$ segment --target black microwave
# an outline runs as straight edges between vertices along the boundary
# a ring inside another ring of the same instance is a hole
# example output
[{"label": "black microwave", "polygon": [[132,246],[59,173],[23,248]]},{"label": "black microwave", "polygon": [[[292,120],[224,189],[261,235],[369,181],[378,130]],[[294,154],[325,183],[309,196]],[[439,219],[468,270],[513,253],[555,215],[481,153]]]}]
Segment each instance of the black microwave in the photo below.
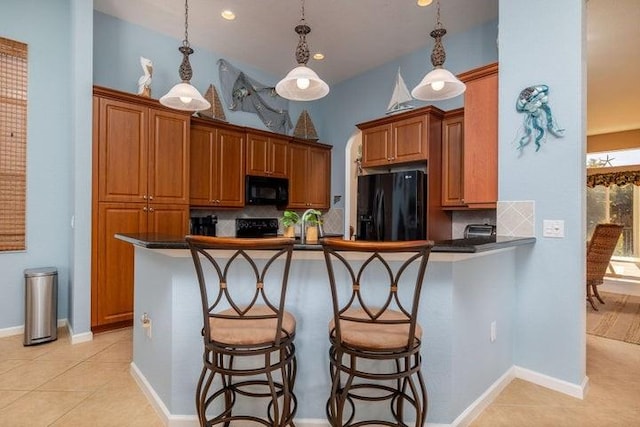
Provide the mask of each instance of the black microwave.
[{"label": "black microwave", "polygon": [[284,178],[276,178],[257,176],[247,175],[245,185],[245,205],[274,205],[282,208],[288,204],[288,179]]}]

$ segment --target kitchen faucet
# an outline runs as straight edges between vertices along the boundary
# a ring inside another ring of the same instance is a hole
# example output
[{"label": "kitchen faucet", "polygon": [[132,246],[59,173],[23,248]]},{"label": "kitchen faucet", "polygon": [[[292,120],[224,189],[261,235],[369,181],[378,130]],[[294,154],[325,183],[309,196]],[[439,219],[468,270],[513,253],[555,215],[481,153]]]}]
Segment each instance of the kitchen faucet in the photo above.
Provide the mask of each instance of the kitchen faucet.
[{"label": "kitchen faucet", "polygon": [[309,213],[312,212],[317,211],[314,209],[308,209],[302,214],[301,219],[301,224],[300,243],[305,245],[306,241],[306,218]]}]

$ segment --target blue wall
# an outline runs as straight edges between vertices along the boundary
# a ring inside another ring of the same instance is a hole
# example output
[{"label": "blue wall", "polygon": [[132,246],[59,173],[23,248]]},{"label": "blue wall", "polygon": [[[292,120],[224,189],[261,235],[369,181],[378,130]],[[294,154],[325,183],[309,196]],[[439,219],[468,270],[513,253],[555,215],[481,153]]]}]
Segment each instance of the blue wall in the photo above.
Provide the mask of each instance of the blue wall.
[{"label": "blue wall", "polygon": [[[499,7],[500,31],[499,200],[534,200],[537,242],[531,252],[524,255],[518,264],[518,300],[515,319],[517,334],[515,353],[517,365],[579,385],[585,377],[585,220],[585,148],[586,144],[585,121],[585,74],[586,51],[583,45],[584,0],[541,0],[534,2],[527,0],[501,1]],[[525,118],[516,112],[514,106],[518,95],[523,88],[542,83],[549,85],[549,105],[566,133],[564,138],[549,136],[538,153],[529,145],[519,154],[514,140]],[[558,239],[542,237],[542,219],[565,220],[565,239]],[[542,14],[544,19],[531,19]]]},{"label": "blue wall", "polygon": [[0,15],[0,36],[28,44],[28,112],[27,137],[27,251],[0,254],[0,329],[18,326],[24,324],[24,282],[23,269],[28,268],[54,266],[58,269],[59,289],[58,310],[59,318],[67,318],[70,261],[71,173],[73,167],[71,141],[73,125],[70,112],[72,108],[71,95],[70,0],[3,0]]},{"label": "blue wall", "polygon": [[[183,41],[143,27],[128,23],[97,11],[94,14],[94,84],[137,94],[137,82],[142,73],[139,57],[143,56],[153,61],[152,97],[157,99],[169,91],[172,86],[179,82],[178,68],[183,57],[178,50]],[[192,83],[203,94],[211,83],[215,85],[221,98],[222,94],[217,62],[220,56],[195,45],[191,45],[195,52],[190,57],[193,73]],[[249,65],[228,57],[223,58],[243,71],[250,77],[261,83],[274,86],[283,76],[270,75]],[[267,129],[257,115],[240,111],[231,111],[224,105],[226,118],[231,123],[261,129]],[[308,109],[314,123],[318,116],[317,107],[309,103],[289,102],[289,114],[294,127],[302,109]],[[331,141],[324,138],[318,129],[319,136],[322,140]]]}]

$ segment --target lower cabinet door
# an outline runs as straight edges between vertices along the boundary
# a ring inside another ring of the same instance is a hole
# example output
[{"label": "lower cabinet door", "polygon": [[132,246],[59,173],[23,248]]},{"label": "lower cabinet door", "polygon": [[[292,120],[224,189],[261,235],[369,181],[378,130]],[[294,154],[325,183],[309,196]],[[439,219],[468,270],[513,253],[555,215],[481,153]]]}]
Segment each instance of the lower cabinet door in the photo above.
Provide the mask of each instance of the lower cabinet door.
[{"label": "lower cabinet door", "polygon": [[146,204],[142,203],[100,203],[98,213],[97,248],[97,275],[92,300],[92,327],[101,327],[126,321],[133,321],[133,305],[134,249],[132,245],[113,237],[117,233],[137,233],[145,231],[147,219]]}]

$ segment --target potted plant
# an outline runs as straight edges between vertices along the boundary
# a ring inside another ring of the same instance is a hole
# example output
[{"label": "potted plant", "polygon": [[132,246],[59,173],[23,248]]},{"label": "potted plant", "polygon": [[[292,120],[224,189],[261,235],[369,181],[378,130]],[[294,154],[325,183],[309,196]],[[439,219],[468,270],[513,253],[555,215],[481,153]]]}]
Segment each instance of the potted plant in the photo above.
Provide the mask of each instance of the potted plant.
[{"label": "potted plant", "polygon": [[306,225],[305,236],[306,236],[305,243],[309,243],[313,244],[318,242],[318,226],[322,224],[320,217],[323,214],[318,210],[314,209],[310,209],[303,214],[302,222]]},{"label": "potted plant", "polygon": [[295,225],[300,222],[300,217],[296,211],[285,210],[282,217],[281,216],[281,221],[283,228],[284,237],[295,238]]}]

